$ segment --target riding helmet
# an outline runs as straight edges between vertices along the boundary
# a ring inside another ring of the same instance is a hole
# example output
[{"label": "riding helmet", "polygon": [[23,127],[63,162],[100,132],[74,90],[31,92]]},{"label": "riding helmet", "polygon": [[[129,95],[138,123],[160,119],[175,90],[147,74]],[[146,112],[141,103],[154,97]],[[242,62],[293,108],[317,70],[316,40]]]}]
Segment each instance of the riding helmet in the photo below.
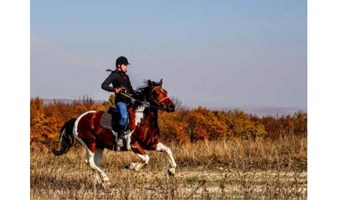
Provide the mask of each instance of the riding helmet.
[{"label": "riding helmet", "polygon": [[119,65],[126,64],[124,65],[128,65],[131,63],[129,63],[127,58],[123,56],[121,56],[117,58],[116,61],[116,67]]}]

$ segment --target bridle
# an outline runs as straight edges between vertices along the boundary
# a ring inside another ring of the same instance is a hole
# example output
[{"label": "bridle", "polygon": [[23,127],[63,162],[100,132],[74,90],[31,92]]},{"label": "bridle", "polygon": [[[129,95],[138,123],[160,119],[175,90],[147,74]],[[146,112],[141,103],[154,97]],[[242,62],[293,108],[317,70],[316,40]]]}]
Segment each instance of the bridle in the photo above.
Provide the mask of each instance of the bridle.
[{"label": "bridle", "polygon": [[[164,106],[160,106],[162,105],[161,103],[165,100],[169,98],[167,95],[163,98],[159,100],[157,100],[154,98],[150,98],[154,103],[153,105],[150,100],[148,101],[143,101],[136,99],[133,97],[125,93],[121,92],[119,93],[126,97],[127,97],[133,101],[136,101],[144,105],[144,106],[160,110],[165,110],[165,108]],[[150,91],[152,92],[150,92],[152,96],[155,96],[151,93],[153,93],[153,91],[159,87],[161,87],[162,90],[162,87],[160,86],[156,86]]]},{"label": "bridle", "polygon": [[[161,106],[163,101],[166,101],[164,100],[169,99],[169,98],[166,94],[165,97],[161,98],[163,99],[157,100],[155,98],[151,98],[156,105],[157,107],[157,109],[163,110],[166,108],[163,106]],[[154,90],[158,89],[156,88],[161,88],[161,91],[163,91],[162,87],[158,85],[159,86],[156,86],[152,89],[150,93],[151,93],[152,96],[154,96],[153,94]]]}]

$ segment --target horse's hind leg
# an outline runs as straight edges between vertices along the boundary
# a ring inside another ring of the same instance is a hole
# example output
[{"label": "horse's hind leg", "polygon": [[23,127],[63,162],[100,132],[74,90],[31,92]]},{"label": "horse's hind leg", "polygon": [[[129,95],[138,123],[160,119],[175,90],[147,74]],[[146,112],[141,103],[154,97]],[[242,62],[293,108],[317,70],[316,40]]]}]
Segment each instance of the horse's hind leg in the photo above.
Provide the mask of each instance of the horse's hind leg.
[{"label": "horse's hind leg", "polygon": [[164,152],[166,153],[169,160],[170,166],[170,168],[168,169],[168,173],[171,177],[172,176],[175,174],[175,169],[177,166],[177,165],[174,159],[172,152],[170,148],[161,143],[158,143],[156,147],[156,151]]},{"label": "horse's hind leg", "polygon": [[100,165],[102,158],[103,153],[103,149],[99,148],[97,148],[94,155],[94,161],[96,165],[96,166],[100,166]]},{"label": "horse's hind leg", "polygon": [[[100,167],[100,163],[101,163],[103,153],[103,149],[97,148],[94,155],[94,161],[97,167]],[[100,182],[101,182],[100,179],[101,179],[97,171],[96,170],[94,175],[97,181],[98,180]]]},{"label": "horse's hind leg", "polygon": [[[85,162],[87,164],[93,169],[95,173],[99,172],[104,182],[105,181],[109,181],[109,179],[108,177],[98,166],[100,163],[102,157],[103,149],[96,149],[95,147],[91,148],[94,150],[94,154],[88,147],[81,138],[80,138],[76,136],[76,138],[84,147],[86,151],[86,155]],[[95,146],[94,144],[93,146]],[[98,155],[95,155],[96,154]]]},{"label": "horse's hind leg", "polygon": [[[103,178],[103,181],[109,181],[109,179],[107,175],[96,165],[96,163],[99,159],[100,161],[102,156],[102,151],[101,151],[101,155],[97,156],[95,156],[95,154],[100,152],[100,151],[98,152],[92,153],[94,152],[89,151],[89,155],[88,162],[89,160],[89,165],[95,172],[99,172],[100,173],[102,178]],[[95,157],[97,157],[96,160],[97,160],[95,163]]]},{"label": "horse's hind leg", "polygon": [[88,114],[92,115],[96,112],[94,111],[89,111],[85,113],[84,113],[76,119],[73,130],[73,134],[76,139],[80,142],[85,149],[86,151],[86,157],[85,162],[93,169],[95,173],[99,173],[104,181],[109,181],[109,179],[107,175],[97,166],[96,161],[99,165],[98,161],[100,161],[102,156],[102,151],[100,150],[97,151],[98,155],[96,156],[95,157],[96,150],[99,148],[96,148],[96,139],[95,135],[94,126],[92,123],[92,116],[88,116]]}]

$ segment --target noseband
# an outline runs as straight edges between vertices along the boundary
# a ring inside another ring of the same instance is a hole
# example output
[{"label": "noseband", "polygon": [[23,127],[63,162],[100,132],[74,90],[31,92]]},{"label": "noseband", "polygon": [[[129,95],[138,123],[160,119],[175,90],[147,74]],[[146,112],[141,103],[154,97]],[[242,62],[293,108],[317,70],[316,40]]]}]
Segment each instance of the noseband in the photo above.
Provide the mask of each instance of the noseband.
[{"label": "noseband", "polygon": [[169,98],[167,95],[166,97],[165,97],[158,101],[159,103],[163,103],[161,102]]}]

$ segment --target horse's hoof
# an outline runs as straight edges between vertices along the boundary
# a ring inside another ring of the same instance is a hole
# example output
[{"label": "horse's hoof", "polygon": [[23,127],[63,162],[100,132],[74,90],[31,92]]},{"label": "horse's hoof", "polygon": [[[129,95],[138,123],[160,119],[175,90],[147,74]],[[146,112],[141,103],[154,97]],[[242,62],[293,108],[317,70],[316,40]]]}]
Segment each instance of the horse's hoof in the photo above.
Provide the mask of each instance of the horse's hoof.
[{"label": "horse's hoof", "polygon": [[134,170],[137,172],[139,172],[143,167],[143,165],[141,164],[137,164]]},{"label": "horse's hoof", "polygon": [[106,181],[102,183],[101,186],[105,189],[109,188],[111,185],[110,181]]},{"label": "horse's hoof", "polygon": [[168,174],[171,178],[172,177],[175,175],[175,169],[173,168],[169,169],[168,170]]},{"label": "horse's hoof", "polygon": [[130,163],[126,165],[125,168],[132,170],[134,170],[136,168],[137,164],[135,163]]},{"label": "horse's hoof", "polygon": [[138,163],[132,163],[134,162],[131,163],[126,165],[125,168],[132,170],[134,170],[138,172],[143,168],[144,164]]}]

